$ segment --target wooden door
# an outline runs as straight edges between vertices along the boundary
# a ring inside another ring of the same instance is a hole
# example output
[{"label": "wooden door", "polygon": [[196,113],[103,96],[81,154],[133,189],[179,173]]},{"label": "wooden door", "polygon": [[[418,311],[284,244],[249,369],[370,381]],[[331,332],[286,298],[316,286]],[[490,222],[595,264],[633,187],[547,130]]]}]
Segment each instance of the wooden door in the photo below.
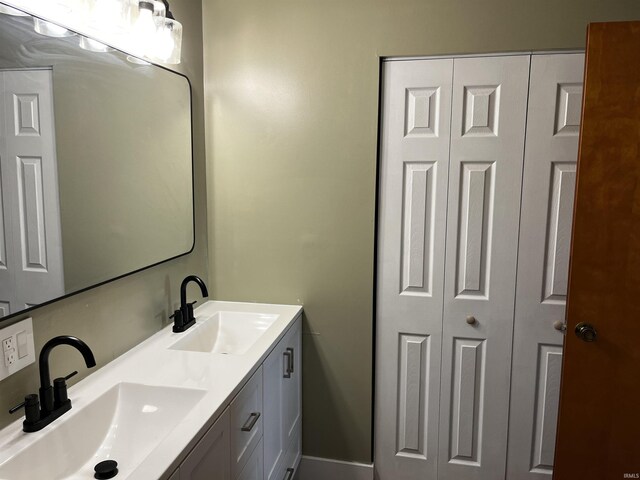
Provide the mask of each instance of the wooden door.
[{"label": "wooden door", "polygon": [[380,181],[377,307],[375,445],[375,466],[378,477],[384,480],[410,480],[418,478],[437,478],[438,431],[446,221],[453,59],[436,59],[424,61],[392,61],[383,63],[383,83]]},{"label": "wooden door", "polygon": [[[554,480],[613,480],[640,477],[640,301],[640,61],[640,22],[591,24],[588,34],[582,127],[577,175],[577,184],[567,310],[568,329],[565,346]],[[596,341],[584,342],[573,331],[580,322],[591,324],[597,333]]]},{"label": "wooden door", "polygon": [[530,79],[517,272],[510,411],[509,416],[509,442],[506,479],[513,480],[547,480],[553,469],[562,359],[563,334],[575,185],[584,62],[584,54],[546,54],[532,56]]},{"label": "wooden door", "polygon": [[530,55],[454,59],[454,70],[445,272],[441,385],[438,478],[442,480],[493,480],[504,477],[506,459],[513,318],[520,197]]}]

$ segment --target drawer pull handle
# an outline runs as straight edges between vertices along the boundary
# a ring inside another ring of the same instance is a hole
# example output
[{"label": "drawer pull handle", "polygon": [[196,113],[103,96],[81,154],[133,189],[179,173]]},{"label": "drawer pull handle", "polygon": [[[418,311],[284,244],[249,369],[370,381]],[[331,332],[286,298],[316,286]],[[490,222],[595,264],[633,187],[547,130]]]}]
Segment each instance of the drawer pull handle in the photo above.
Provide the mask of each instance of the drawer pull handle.
[{"label": "drawer pull handle", "polygon": [[286,349],[289,353],[290,351],[290,373],[294,373],[294,357],[295,359],[294,353],[294,349],[292,348],[288,348]]},{"label": "drawer pull handle", "polygon": [[284,479],[285,480],[291,480],[292,476],[293,478],[294,468],[288,468],[286,469],[286,473]]},{"label": "drawer pull handle", "polygon": [[260,417],[260,412],[254,412],[252,413],[251,413],[248,419],[245,423],[241,428],[241,431],[247,432],[251,431],[257,422]]},{"label": "drawer pull handle", "polygon": [[292,367],[292,354],[291,349],[287,348],[287,349],[283,354],[285,361],[283,378],[291,378],[291,373],[293,372]]}]

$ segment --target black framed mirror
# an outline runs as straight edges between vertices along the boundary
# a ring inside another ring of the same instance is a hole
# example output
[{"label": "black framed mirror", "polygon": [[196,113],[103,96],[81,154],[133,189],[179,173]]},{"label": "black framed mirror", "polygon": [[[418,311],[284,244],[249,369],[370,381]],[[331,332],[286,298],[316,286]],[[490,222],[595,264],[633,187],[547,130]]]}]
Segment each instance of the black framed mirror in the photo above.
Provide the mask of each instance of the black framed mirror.
[{"label": "black framed mirror", "polygon": [[19,313],[189,253],[194,243],[193,170],[191,112],[191,89],[187,77],[163,67],[143,62],[69,31],[62,37],[45,36],[33,29],[38,20],[31,16],[0,13],[0,318],[6,319]]}]

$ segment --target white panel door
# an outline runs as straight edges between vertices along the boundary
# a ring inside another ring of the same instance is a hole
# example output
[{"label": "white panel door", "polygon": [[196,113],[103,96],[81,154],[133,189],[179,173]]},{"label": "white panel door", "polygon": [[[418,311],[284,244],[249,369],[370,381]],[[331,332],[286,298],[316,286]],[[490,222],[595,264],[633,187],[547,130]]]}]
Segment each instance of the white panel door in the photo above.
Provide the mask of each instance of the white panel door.
[{"label": "white panel door", "polygon": [[[9,269],[8,260],[8,252],[11,252],[13,248],[12,239],[10,233],[10,218],[5,218],[5,203],[9,194],[5,190],[3,182],[0,182],[0,318],[11,313],[11,303],[14,291],[12,273]],[[5,99],[5,79],[4,72],[0,72],[0,178],[4,177],[4,166],[8,161],[8,155],[6,137],[5,115],[4,111]]]},{"label": "white panel door", "polygon": [[5,301],[3,297],[10,295],[11,312],[47,301],[64,294],[64,285],[54,125],[52,74],[51,70],[0,71],[4,81],[4,88],[0,94],[5,128],[2,134],[4,149],[0,166],[2,181],[2,199],[6,231],[7,259],[6,267],[11,278],[11,285],[7,286],[3,280],[0,301]]},{"label": "white panel door", "polygon": [[420,478],[436,478],[438,441],[438,412],[443,301],[444,260],[451,104],[452,58],[423,61],[393,61],[383,63],[383,84],[379,214],[377,307],[375,445],[375,469],[380,480],[404,480]]},{"label": "white panel door", "polygon": [[444,302],[438,479],[443,480],[493,480],[504,478],[506,458],[512,335],[520,195],[524,147],[525,123],[530,56],[504,56],[496,57],[454,59],[454,69]]},{"label": "white panel door", "polygon": [[568,271],[581,109],[584,54],[557,54],[553,55],[534,55],[532,59],[522,200],[514,337],[509,437],[508,480],[529,480],[550,479],[553,467],[562,357],[563,334],[553,326],[564,322]]}]

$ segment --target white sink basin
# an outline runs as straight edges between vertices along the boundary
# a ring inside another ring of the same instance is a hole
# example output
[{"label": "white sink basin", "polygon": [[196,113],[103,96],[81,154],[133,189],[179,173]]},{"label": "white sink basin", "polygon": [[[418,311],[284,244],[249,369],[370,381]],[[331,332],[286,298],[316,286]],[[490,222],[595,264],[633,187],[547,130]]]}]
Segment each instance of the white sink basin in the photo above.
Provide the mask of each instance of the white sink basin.
[{"label": "white sink basin", "polygon": [[204,321],[197,321],[195,325],[184,333],[182,338],[169,347],[170,349],[212,353],[231,354],[240,355],[246,353],[267,329],[278,319],[279,315],[274,314],[222,311],[216,313]]},{"label": "white sink basin", "polygon": [[[11,459],[0,466],[0,479],[15,480],[52,479],[93,479],[95,464],[104,460],[114,460],[118,462],[119,473],[116,478],[126,478],[171,431],[189,411],[206,394],[204,390],[167,387],[158,387],[132,383],[119,383],[89,404],[77,411],[72,410],[58,419],[46,429],[52,429]],[[24,435],[38,435],[37,432]]]}]

